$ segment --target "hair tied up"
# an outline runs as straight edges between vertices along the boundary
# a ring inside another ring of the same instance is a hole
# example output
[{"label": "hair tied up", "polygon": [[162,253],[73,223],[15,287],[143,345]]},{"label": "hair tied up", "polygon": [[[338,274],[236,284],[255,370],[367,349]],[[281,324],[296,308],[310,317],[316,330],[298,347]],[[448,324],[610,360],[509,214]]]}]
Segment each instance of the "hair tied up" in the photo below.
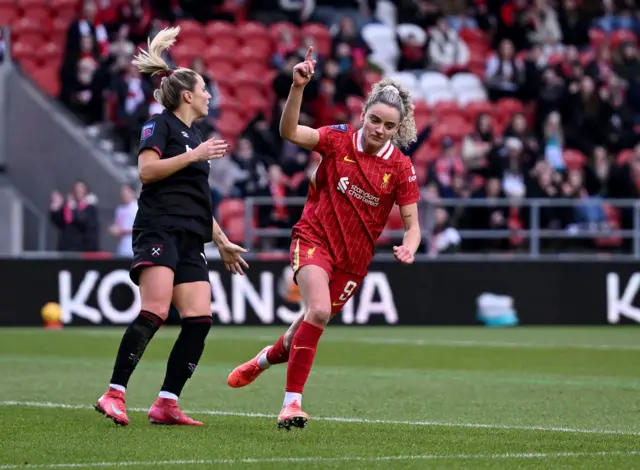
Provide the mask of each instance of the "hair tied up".
[{"label": "hair tied up", "polygon": [[174,72],[174,70],[170,69],[165,70],[167,71],[162,71],[158,74],[162,77],[170,77]]},{"label": "hair tied up", "polygon": [[381,91],[391,91],[398,95],[400,95],[400,91],[393,85],[387,85],[383,87]]}]

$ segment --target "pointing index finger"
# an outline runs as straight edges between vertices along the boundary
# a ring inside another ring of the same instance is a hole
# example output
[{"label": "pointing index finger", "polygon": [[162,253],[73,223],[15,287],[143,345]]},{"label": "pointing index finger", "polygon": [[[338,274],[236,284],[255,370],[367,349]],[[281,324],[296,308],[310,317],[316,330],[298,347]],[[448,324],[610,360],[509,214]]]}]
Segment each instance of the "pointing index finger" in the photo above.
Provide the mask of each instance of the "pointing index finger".
[{"label": "pointing index finger", "polygon": [[310,61],[311,59],[312,54],[313,50],[313,46],[310,46],[305,56],[305,61]]}]

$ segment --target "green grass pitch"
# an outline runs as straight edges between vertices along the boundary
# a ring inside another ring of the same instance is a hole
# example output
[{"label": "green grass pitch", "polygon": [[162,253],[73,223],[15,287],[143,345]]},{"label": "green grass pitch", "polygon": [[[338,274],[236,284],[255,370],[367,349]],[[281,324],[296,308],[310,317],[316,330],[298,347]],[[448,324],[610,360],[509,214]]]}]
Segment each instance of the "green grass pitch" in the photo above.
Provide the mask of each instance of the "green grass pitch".
[{"label": "green grass pitch", "polygon": [[523,327],[510,329],[463,328],[329,327],[323,336],[303,400],[303,409],[312,417],[306,429],[277,430],[276,416],[282,403],[286,366],[274,366],[250,386],[235,391],[225,384],[229,371],[275,339],[284,329],[272,327],[212,328],[201,364],[181,397],[181,406],[206,424],[200,428],[154,427],[146,420],[146,411],[155,398],[163,378],[166,358],[178,332],[176,328],[163,328],[152,341],[130,383],[126,396],[131,424],[124,429],[103,418],[91,408],[106,387],[123,328],[68,328],[59,332],[40,329],[0,329],[0,469],[33,468],[109,468],[114,467],[187,469],[208,468],[400,469],[447,468],[500,469],[640,469],[640,332],[636,327],[550,328]]}]

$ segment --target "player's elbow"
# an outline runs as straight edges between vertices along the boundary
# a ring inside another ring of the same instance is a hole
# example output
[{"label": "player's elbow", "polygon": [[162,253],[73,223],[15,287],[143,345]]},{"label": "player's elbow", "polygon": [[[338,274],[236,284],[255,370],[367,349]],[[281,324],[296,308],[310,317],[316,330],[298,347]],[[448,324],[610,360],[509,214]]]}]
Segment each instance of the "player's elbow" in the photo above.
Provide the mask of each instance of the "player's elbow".
[{"label": "player's elbow", "polygon": [[138,173],[139,179],[142,184],[147,184],[151,183],[156,180],[154,179],[152,170],[149,165],[139,165],[138,169]]}]

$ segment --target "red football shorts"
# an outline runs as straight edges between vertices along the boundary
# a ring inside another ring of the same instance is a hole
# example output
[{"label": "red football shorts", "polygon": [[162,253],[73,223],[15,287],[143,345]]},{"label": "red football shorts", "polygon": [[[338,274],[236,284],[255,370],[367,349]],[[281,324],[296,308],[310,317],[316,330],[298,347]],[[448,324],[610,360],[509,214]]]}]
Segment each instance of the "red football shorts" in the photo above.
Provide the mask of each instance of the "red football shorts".
[{"label": "red football shorts", "polygon": [[315,245],[309,241],[301,238],[292,239],[291,249],[290,247],[291,264],[293,271],[293,280],[297,285],[296,276],[298,271],[305,265],[315,265],[320,267],[326,271],[329,277],[329,286],[331,302],[331,312],[333,316],[340,312],[345,304],[353,295],[362,283],[364,277],[355,275],[344,271],[334,265],[332,258],[326,249],[319,245]]}]

